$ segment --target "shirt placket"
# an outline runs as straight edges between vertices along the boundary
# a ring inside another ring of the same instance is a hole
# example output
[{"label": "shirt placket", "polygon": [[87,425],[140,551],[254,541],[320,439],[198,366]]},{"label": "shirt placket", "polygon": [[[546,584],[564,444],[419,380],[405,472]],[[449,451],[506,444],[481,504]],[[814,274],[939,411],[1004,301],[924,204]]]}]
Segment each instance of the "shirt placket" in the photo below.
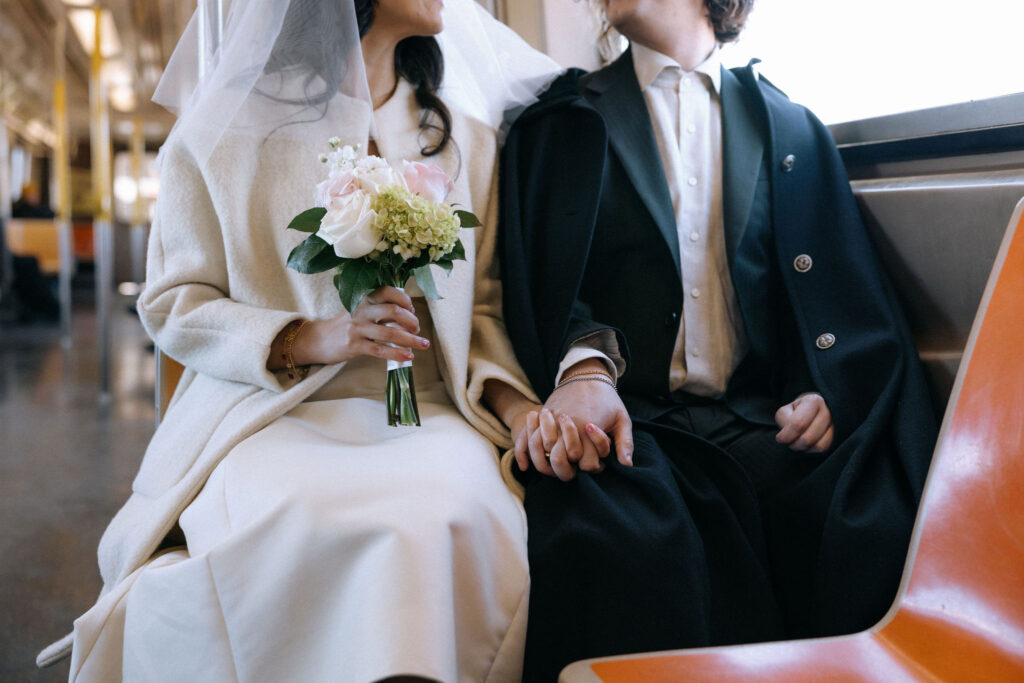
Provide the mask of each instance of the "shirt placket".
[{"label": "shirt placket", "polygon": [[710,180],[704,155],[704,138],[708,134],[703,123],[702,107],[706,107],[706,90],[697,74],[683,74],[679,89],[677,133],[679,144],[681,198],[680,213],[680,252],[684,299],[683,316],[682,356],[686,370],[686,382],[691,384],[707,377],[709,370],[707,359],[710,352],[701,322],[704,318],[702,288],[706,266],[708,184]]}]

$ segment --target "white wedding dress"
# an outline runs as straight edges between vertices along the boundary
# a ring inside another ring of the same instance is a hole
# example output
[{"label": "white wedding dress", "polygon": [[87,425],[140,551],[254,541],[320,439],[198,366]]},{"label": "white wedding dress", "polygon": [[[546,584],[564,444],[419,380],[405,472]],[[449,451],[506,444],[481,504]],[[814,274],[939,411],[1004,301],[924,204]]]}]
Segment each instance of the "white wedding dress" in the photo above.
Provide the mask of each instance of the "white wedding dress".
[{"label": "white wedding dress", "polygon": [[[436,345],[416,353],[413,369],[422,427],[388,427],[383,399],[386,371],[385,361],[363,356],[352,361],[306,401],[236,445],[220,463],[178,521],[188,544],[152,558],[124,587],[123,634],[117,619],[95,609],[76,623],[76,633],[101,633],[92,652],[78,653],[79,659],[121,657],[125,681],[367,682],[398,675],[414,675],[447,682],[519,681],[528,597],[525,514],[501,479],[496,447],[469,424],[450,400]],[[417,126],[405,82],[377,114],[381,149],[394,165],[420,147],[418,141],[389,139],[389,120],[404,136]],[[423,298],[414,299],[423,337],[435,340],[432,319]],[[118,662],[94,661],[86,668],[94,672],[119,670]]]}]

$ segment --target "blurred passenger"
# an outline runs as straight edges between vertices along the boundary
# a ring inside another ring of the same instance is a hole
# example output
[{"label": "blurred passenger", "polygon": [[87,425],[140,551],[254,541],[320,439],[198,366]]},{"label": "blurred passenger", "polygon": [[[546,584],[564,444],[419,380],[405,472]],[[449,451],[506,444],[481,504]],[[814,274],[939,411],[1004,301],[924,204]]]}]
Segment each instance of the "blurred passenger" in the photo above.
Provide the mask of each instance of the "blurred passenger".
[{"label": "blurred passenger", "polygon": [[56,215],[49,206],[42,203],[40,191],[37,185],[33,183],[28,183],[22,189],[22,193],[18,200],[12,203],[11,212],[12,217],[17,218],[52,218]]},{"label": "blurred passenger", "polygon": [[525,680],[550,682],[573,659],[637,651],[837,634],[867,628],[882,617],[895,596],[937,429],[913,341],[868,237],[831,136],[818,120],[748,68],[722,69],[718,46],[739,36],[753,0],[602,0],[607,19],[632,45],[614,64],[590,74],[572,73],[559,80],[513,127],[503,154],[502,237],[506,321],[519,359],[546,406],[517,440],[516,456],[525,474],[532,587]]}]

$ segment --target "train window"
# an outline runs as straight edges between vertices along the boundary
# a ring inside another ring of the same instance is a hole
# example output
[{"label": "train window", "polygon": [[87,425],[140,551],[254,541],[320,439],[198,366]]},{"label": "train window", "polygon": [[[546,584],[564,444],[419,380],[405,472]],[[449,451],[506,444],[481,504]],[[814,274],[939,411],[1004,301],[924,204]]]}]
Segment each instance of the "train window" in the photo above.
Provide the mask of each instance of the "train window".
[{"label": "train window", "polygon": [[762,59],[762,73],[796,101],[809,107],[827,124],[860,119],[1024,92],[1024,43],[1019,36],[1024,23],[1024,3],[1019,0],[991,0],[981,3],[917,0],[759,0],[739,41],[723,49],[723,60],[727,66],[745,65],[752,56]]}]

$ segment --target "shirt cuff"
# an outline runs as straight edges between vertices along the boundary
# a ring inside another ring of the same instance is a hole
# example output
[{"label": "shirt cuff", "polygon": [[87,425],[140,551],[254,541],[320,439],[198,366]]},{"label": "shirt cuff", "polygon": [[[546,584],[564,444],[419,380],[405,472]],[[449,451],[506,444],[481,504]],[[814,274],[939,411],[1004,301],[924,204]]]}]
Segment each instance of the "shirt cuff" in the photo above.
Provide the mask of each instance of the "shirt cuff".
[{"label": "shirt cuff", "polygon": [[559,366],[555,382],[555,386],[559,383],[566,372],[577,363],[592,358],[597,358],[603,361],[613,381],[617,383],[619,376],[625,372],[625,362],[620,353],[615,333],[610,330],[598,330],[573,342]]}]

